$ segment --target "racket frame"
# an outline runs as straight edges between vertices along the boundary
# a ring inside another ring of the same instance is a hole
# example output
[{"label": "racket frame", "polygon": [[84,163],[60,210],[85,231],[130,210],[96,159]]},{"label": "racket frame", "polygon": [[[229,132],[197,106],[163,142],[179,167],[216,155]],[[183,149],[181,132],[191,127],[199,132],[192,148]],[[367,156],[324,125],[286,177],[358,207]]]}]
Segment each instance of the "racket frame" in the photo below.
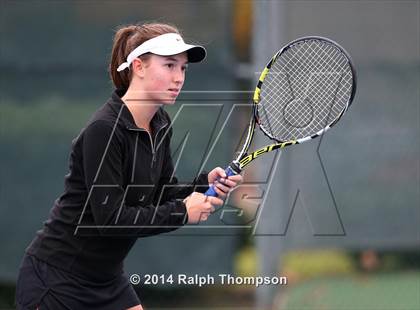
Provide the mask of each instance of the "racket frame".
[{"label": "racket frame", "polygon": [[[246,166],[258,157],[274,150],[296,144],[299,144],[316,138],[323,134],[336,124],[349,108],[355,96],[357,85],[357,79],[355,70],[352,59],[348,52],[336,42],[327,38],[319,36],[305,36],[292,41],[277,52],[270,60],[260,75],[253,97],[253,101],[252,116],[248,128],[247,136],[244,144],[236,159],[231,163],[227,169],[231,168],[236,174],[240,173],[243,169]],[[258,105],[260,98],[261,89],[268,72],[279,56],[285,52],[294,45],[309,40],[317,40],[324,41],[338,48],[342,54],[344,54],[348,61],[352,74],[352,92],[346,106],[343,110],[329,125],[310,136],[294,140],[284,141],[280,141],[268,134],[263,127],[259,126],[263,133],[269,138],[278,142],[266,146],[248,154],[248,151],[252,141],[255,132],[256,124],[259,124],[258,109]]]}]

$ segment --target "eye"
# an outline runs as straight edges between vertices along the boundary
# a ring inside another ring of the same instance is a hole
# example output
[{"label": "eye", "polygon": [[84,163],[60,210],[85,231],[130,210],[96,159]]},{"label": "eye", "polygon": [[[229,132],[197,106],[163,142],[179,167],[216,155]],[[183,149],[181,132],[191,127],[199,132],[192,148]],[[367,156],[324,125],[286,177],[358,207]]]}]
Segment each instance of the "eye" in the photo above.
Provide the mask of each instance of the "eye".
[{"label": "eye", "polygon": [[182,71],[187,71],[188,67],[189,66],[184,65],[186,66],[182,66]]},{"label": "eye", "polygon": [[172,63],[167,63],[166,66],[171,69],[174,68],[174,64]]}]

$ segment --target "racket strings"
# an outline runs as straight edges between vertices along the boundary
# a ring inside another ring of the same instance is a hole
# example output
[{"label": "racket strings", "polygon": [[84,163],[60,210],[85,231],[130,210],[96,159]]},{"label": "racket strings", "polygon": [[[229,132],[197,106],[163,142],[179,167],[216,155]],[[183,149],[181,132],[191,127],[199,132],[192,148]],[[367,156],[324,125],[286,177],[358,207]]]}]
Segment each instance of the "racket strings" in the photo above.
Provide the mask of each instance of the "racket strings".
[{"label": "racket strings", "polygon": [[[306,71],[305,73],[291,75],[291,84],[293,84],[297,94],[303,94],[303,98],[309,98],[311,90],[315,90],[316,87],[325,89],[325,91],[319,93],[320,97],[314,97],[319,100],[310,101],[308,100],[297,98],[296,102],[304,102],[306,109],[301,108],[302,104],[290,104],[286,107],[288,111],[287,115],[284,115],[284,120],[292,126],[295,124],[300,124],[299,119],[306,118],[304,123],[308,123],[308,119],[312,120],[316,123],[312,126],[324,128],[327,125],[324,121],[321,125],[318,115],[325,115],[325,113],[314,113],[314,111],[320,111],[320,109],[327,107],[327,105],[321,106],[317,103],[322,102],[331,102],[331,98],[327,98],[332,94],[333,90],[337,84],[335,80],[340,73],[338,72],[331,72],[326,63],[321,63],[325,56],[318,53],[320,51],[315,51],[314,63],[308,54],[312,51],[308,49],[301,55],[302,63],[309,64],[309,77]],[[294,60],[296,60],[298,53],[296,53],[294,59],[290,59],[289,64],[293,67],[300,65]],[[318,68],[328,69],[328,71],[318,71]],[[296,125],[295,127],[301,127]]]},{"label": "racket strings", "polygon": [[346,108],[349,101],[352,88],[352,72],[346,56],[334,45],[322,41],[308,40],[292,46],[280,55],[272,65],[263,82],[261,89],[261,96],[258,106],[258,111],[261,128],[271,137],[279,141],[285,141],[295,139],[299,139],[313,135],[325,128],[341,115]]}]

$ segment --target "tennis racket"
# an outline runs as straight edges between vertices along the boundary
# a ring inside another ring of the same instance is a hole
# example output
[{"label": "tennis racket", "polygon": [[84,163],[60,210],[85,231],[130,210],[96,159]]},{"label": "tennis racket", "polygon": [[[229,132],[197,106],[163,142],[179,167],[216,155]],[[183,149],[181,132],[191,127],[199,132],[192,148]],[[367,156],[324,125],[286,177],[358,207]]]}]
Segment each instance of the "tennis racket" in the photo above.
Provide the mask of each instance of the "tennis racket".
[{"label": "tennis racket", "polygon": [[[238,174],[255,159],[267,153],[277,149],[309,141],[323,134],[338,122],[348,109],[354,98],[356,90],[356,73],[350,56],[339,44],[327,38],[311,36],[300,38],[289,43],[275,54],[264,69],[261,74],[253,96],[252,115],[244,144],[239,154],[225,170],[227,176]],[[276,143],[271,144],[252,152],[248,152],[257,124],[264,134]],[[218,197],[212,185],[204,195]]]}]

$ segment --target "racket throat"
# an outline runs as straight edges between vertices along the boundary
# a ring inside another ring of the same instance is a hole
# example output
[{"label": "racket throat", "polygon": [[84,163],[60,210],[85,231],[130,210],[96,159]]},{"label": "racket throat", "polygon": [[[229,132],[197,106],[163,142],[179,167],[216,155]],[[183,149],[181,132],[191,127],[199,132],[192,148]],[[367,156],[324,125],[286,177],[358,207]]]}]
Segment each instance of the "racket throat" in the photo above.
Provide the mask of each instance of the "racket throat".
[{"label": "racket throat", "polygon": [[291,140],[291,141],[273,144],[267,146],[259,149],[249,154],[244,155],[239,161],[233,161],[238,163],[240,171],[241,170],[243,170],[245,166],[246,166],[252,161],[258,157],[266,153],[273,151],[277,149],[286,147],[291,145],[298,144],[299,142],[295,140]]},{"label": "racket throat", "polygon": [[243,171],[242,170],[240,167],[240,163],[239,162],[235,160],[236,161],[231,162],[226,170],[228,169],[232,170],[232,171],[234,175],[239,174]]}]

